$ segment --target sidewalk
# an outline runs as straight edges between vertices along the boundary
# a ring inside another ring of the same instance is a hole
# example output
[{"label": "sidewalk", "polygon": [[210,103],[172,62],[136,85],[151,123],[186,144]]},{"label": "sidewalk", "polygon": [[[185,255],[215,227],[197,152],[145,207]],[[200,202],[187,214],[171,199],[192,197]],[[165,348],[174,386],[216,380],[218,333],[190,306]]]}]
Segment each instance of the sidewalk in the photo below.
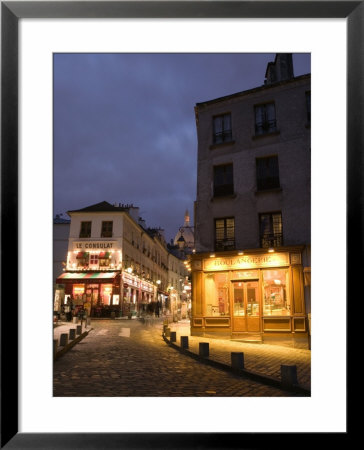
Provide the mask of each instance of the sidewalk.
[{"label": "sidewalk", "polygon": [[295,365],[297,369],[297,375],[298,387],[310,392],[311,388],[311,351],[303,349],[287,347],[275,345],[241,342],[237,342],[226,339],[216,339],[190,335],[190,325],[188,320],[168,324],[169,329],[176,332],[176,342],[172,345],[169,338],[164,339],[171,345],[181,348],[181,336],[188,336],[188,351],[195,356],[199,356],[199,343],[204,342],[209,343],[209,357],[199,357],[200,361],[209,360],[231,370],[231,352],[244,352],[244,368],[247,373],[260,376],[268,382],[281,380],[281,365]]},{"label": "sidewalk", "polygon": [[[85,320],[82,321],[82,325],[80,319],[77,323],[60,321],[56,324],[54,324],[53,333],[53,339],[54,359],[56,359],[70,349],[88,335],[88,334],[92,329],[92,325],[87,325]],[[64,333],[68,336],[66,345],[62,345],[61,337]],[[70,336],[70,330],[74,330],[74,336],[72,339]],[[79,333],[77,333],[77,328],[79,325]]]}]

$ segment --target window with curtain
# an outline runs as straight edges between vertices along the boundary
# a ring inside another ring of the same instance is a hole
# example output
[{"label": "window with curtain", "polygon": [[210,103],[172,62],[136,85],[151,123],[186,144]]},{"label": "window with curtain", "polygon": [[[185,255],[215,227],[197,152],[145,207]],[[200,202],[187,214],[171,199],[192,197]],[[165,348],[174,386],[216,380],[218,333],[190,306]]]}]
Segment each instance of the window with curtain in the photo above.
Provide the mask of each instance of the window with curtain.
[{"label": "window with curtain", "polygon": [[215,219],[215,250],[217,251],[222,250],[220,251],[235,249],[235,222],[233,217],[230,218]]},{"label": "window with curtain", "polygon": [[255,106],[255,135],[262,135],[274,132],[277,130],[276,123],[276,118],[275,103],[270,103],[266,104],[260,105]]},{"label": "window with curtain", "polygon": [[272,213],[263,213],[259,215],[260,229],[260,243],[262,248],[278,247],[283,245],[282,219],[281,212],[276,212]]},{"label": "window with curtain", "polygon": [[227,142],[232,140],[231,116],[230,112],[222,115],[216,116],[213,119],[213,143],[216,144]]}]

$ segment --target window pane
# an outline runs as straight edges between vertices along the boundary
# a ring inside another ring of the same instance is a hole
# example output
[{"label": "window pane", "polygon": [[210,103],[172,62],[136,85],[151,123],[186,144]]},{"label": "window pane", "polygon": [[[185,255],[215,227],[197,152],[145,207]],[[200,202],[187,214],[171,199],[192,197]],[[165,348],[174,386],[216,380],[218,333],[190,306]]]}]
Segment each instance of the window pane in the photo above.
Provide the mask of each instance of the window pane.
[{"label": "window pane", "polygon": [[271,157],[261,158],[257,158],[256,161],[257,187],[258,190],[271,189],[280,187],[279,176],[278,156],[272,156]]},{"label": "window pane", "polygon": [[[234,316],[243,316],[245,315],[244,302],[244,292],[242,283],[236,283],[234,289]],[[241,287],[238,286],[241,285]]]},{"label": "window pane", "polygon": [[205,276],[205,295],[206,303],[205,307],[207,316],[222,316],[229,315],[228,288],[228,281],[226,273],[221,273],[217,274],[209,274]]},{"label": "window pane", "polygon": [[273,270],[263,270],[263,287],[264,315],[290,315],[290,309],[289,298],[287,290],[288,284],[288,270],[284,269],[277,269]]}]

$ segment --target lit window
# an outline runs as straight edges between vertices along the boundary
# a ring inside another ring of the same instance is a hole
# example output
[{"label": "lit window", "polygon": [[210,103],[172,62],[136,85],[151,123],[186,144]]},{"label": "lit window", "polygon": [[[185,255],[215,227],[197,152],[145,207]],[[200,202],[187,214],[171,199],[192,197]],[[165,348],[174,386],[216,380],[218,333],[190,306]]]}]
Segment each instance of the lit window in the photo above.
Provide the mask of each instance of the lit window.
[{"label": "lit window", "polygon": [[274,103],[269,103],[267,104],[255,106],[255,135],[262,135],[274,132],[276,131],[276,116],[275,107]]},{"label": "lit window", "polygon": [[99,261],[98,256],[97,254],[91,254],[90,257],[90,265],[97,265]]},{"label": "lit window", "polygon": [[206,303],[205,307],[206,311],[206,316],[229,316],[228,281],[228,275],[225,273],[216,273],[214,274],[207,274],[205,277],[205,294]]},{"label": "lit window", "polygon": [[231,117],[230,113],[229,113],[213,117],[213,144],[217,144],[230,141],[232,140]]},{"label": "lit window", "polygon": [[288,291],[288,269],[275,269],[273,270],[263,270],[263,283],[264,315],[290,315],[290,307]]},{"label": "lit window", "polygon": [[257,190],[263,190],[276,188],[280,187],[279,175],[278,156],[272,156],[268,157],[258,158],[256,160]]}]

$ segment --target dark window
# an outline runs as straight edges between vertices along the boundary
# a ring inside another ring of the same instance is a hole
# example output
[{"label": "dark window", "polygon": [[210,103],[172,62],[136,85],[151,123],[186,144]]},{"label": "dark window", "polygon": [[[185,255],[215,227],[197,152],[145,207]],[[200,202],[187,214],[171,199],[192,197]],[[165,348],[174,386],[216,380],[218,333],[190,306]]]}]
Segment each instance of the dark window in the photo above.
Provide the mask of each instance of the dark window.
[{"label": "dark window", "polygon": [[281,212],[277,212],[273,213],[263,213],[259,215],[260,229],[260,240],[262,248],[273,247],[278,247],[283,245],[282,221],[282,217]]},{"label": "dark window", "polygon": [[259,190],[271,189],[280,187],[279,175],[278,156],[271,156],[269,157],[257,158],[256,161],[257,188]]},{"label": "dark window", "polygon": [[306,93],[306,103],[307,117],[308,123],[311,123],[311,92],[309,91],[307,92]]},{"label": "dark window", "polygon": [[261,135],[274,132],[277,130],[276,123],[276,116],[275,107],[274,103],[267,104],[255,106],[255,131],[256,135]]},{"label": "dark window", "polygon": [[234,194],[233,175],[233,164],[226,164],[224,165],[214,166],[214,191],[213,193],[214,197]]},{"label": "dark window", "polygon": [[87,238],[91,237],[91,221],[89,222],[81,222],[81,227],[79,237],[82,238]]},{"label": "dark window", "polygon": [[228,250],[235,249],[235,231],[234,218],[225,218],[221,219],[215,219],[215,251],[224,250]]},{"label": "dark window", "polygon": [[112,221],[103,221],[102,224],[101,237],[112,237],[113,223]]},{"label": "dark window", "polygon": [[232,140],[231,117],[230,113],[229,113],[213,117],[213,144],[217,144],[230,141]]}]

